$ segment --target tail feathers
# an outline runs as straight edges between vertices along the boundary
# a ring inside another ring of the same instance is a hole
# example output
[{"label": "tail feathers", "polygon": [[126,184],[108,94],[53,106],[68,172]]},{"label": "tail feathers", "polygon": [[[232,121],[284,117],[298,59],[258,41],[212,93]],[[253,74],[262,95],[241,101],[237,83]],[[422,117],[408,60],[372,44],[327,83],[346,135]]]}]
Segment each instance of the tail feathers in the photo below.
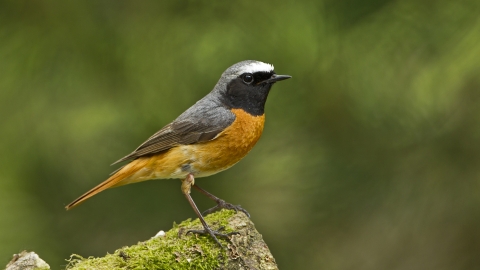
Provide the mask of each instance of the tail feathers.
[{"label": "tail feathers", "polygon": [[109,188],[119,186],[123,184],[121,182],[131,176],[142,167],[135,166],[135,161],[121,168],[115,172],[106,180],[100,184],[90,190],[66,206],[66,210],[69,210],[74,207],[82,203],[86,200],[99,193]]}]

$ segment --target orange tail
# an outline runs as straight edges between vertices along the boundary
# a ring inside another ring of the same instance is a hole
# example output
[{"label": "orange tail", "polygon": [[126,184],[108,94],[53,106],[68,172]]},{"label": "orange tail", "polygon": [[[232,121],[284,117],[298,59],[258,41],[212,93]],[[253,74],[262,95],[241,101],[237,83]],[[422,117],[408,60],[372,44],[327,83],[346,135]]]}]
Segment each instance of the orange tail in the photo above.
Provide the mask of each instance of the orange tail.
[{"label": "orange tail", "polygon": [[123,185],[122,181],[126,179],[131,176],[143,167],[139,159],[137,159],[128,164],[115,173],[106,180],[100,184],[90,190],[69,204],[65,208],[68,210],[80,204],[86,200],[99,193],[109,188]]}]

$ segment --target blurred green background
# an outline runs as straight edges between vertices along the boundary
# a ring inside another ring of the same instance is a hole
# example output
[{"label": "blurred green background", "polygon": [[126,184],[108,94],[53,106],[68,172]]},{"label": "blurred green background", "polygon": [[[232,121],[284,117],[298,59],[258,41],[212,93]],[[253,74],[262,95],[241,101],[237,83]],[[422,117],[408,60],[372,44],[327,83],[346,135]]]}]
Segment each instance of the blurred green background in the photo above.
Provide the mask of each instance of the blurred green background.
[{"label": "blurred green background", "polygon": [[[150,181],[103,192],[72,211],[66,212],[64,206],[104,179],[116,168],[108,165],[129,152],[211,90],[222,72],[231,65],[242,60],[253,59],[275,64],[276,73],[293,75],[293,79],[278,84],[273,88],[266,106],[267,120],[262,139],[246,158],[230,170],[197,181],[206,189],[230,202],[240,204],[250,211],[252,219],[268,244],[281,269],[478,269],[480,258],[480,6],[479,0],[451,1],[322,0],[317,1],[4,1],[0,3],[0,265],[5,265],[13,254],[25,249],[34,250],[55,269],[61,268],[71,253],[98,256],[144,240],[182,220],[196,216],[181,193],[179,180]],[[211,201],[194,192],[193,197],[202,210],[213,206]]]}]

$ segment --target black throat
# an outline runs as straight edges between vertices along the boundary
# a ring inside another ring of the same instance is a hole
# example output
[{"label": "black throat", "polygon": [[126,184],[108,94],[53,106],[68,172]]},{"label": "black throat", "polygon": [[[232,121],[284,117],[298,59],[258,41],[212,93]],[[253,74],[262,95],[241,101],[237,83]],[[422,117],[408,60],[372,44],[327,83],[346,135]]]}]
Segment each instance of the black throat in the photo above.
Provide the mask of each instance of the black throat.
[{"label": "black throat", "polygon": [[224,102],[227,107],[234,109],[241,109],[254,116],[259,116],[264,114],[264,109],[266,100],[272,85],[271,83],[259,83],[269,78],[273,75],[273,72],[269,73],[265,72],[258,72],[253,74],[254,80],[251,84],[246,84],[240,76],[227,84],[226,94]]}]

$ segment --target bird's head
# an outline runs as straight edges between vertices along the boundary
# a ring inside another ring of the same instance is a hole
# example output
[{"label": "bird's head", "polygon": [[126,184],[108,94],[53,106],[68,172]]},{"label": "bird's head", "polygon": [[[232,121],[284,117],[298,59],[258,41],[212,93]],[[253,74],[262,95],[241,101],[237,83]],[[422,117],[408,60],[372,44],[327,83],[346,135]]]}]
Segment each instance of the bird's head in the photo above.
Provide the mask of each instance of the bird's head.
[{"label": "bird's head", "polygon": [[275,82],[291,78],[289,75],[277,75],[274,71],[273,65],[253,60],[247,60],[235,64],[228,68],[222,75],[216,87],[222,97],[222,101],[228,106],[232,108],[240,108],[253,115],[262,115],[264,112],[264,107],[267,97],[272,86]]}]

